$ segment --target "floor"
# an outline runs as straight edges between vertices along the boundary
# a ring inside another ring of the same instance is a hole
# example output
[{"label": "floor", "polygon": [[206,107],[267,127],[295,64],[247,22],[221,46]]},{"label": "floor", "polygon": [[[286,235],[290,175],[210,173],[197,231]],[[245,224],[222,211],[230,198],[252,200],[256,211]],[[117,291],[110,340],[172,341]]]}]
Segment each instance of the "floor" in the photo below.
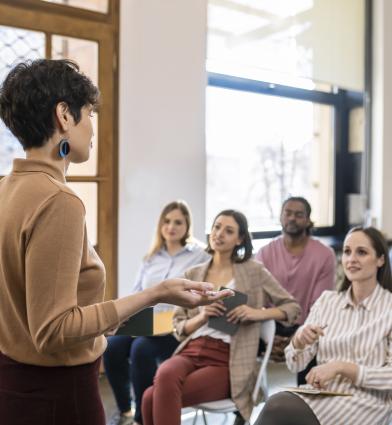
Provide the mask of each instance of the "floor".
[{"label": "floor", "polygon": [[[268,382],[270,390],[270,395],[282,389],[284,386],[296,386],[296,377],[288,371],[284,363],[269,363],[268,370]],[[100,376],[100,388],[105,410],[107,421],[116,411],[116,405],[109,385],[104,375]],[[221,414],[207,414],[208,425],[232,425],[234,421],[235,416],[232,414],[225,415]],[[192,425],[194,419],[195,411],[192,409],[184,409],[183,411],[181,425]],[[250,423],[253,424],[257,417],[263,405],[261,404],[254,409]],[[201,416],[199,416],[196,425],[203,425],[203,421]]]}]

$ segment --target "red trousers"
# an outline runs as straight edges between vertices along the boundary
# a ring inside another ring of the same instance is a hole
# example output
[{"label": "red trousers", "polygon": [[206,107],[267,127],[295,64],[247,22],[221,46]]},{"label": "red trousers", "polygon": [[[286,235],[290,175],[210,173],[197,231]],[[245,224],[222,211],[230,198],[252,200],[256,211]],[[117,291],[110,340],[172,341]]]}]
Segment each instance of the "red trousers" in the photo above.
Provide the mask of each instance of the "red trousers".
[{"label": "red trousers", "polygon": [[172,357],[161,364],[154,379],[154,384],[144,392],[142,406],[143,425],[181,425],[181,408],[204,402],[222,399],[230,397],[229,360],[229,345],[220,340],[208,337],[202,337],[191,341],[180,353]]}]

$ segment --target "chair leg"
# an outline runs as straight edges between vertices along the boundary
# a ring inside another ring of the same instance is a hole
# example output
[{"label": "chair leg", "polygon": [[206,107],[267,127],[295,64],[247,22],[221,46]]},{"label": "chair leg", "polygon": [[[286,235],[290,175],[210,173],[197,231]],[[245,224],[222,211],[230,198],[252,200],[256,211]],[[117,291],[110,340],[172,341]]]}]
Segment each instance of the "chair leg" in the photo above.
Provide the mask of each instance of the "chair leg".
[{"label": "chair leg", "polygon": [[198,409],[196,409],[192,424],[193,425],[195,425],[197,421],[198,417]]},{"label": "chair leg", "polygon": [[204,410],[202,410],[202,413],[204,425],[208,425],[208,424]]},{"label": "chair leg", "polygon": [[224,413],[224,419],[222,423],[222,425],[226,424],[228,418],[228,414],[226,413]]}]

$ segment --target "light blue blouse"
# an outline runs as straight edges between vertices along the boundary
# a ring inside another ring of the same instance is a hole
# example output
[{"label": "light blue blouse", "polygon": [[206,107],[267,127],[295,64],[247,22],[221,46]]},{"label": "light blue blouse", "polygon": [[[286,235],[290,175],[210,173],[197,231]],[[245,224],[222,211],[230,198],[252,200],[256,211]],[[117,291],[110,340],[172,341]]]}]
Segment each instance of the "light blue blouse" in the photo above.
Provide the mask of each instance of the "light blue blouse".
[{"label": "light blue blouse", "polygon": [[[143,261],[138,273],[132,289],[132,294],[154,286],[163,280],[171,278],[182,277],[185,271],[193,266],[210,260],[211,256],[201,247],[193,243],[185,245],[179,252],[172,256],[169,254],[165,248],[160,249],[157,253],[147,260]],[[167,310],[168,306],[160,303],[154,310]]]}]

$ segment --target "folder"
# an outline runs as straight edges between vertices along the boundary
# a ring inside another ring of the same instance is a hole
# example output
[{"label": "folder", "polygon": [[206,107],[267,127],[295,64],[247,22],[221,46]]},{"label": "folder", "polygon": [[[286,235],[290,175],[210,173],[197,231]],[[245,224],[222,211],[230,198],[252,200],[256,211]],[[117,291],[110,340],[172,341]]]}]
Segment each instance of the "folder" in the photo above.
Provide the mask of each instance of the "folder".
[{"label": "folder", "polygon": [[286,391],[310,395],[327,396],[351,396],[354,394],[350,393],[347,393],[332,391],[323,390],[314,388],[306,387],[281,387]]},{"label": "folder", "polygon": [[154,312],[153,307],[149,307],[140,311],[121,324],[115,335],[142,336],[157,336],[173,333],[173,311]]},{"label": "folder", "polygon": [[[234,290],[234,296],[223,299],[223,303],[227,310],[223,316],[215,317],[210,317],[208,321],[208,326],[212,328],[228,334],[233,336],[240,326],[240,322],[235,324],[227,321],[227,313],[232,310],[236,307],[240,305],[246,304],[248,299],[248,295],[239,291]],[[226,288],[219,288],[222,289],[228,289]]]}]

